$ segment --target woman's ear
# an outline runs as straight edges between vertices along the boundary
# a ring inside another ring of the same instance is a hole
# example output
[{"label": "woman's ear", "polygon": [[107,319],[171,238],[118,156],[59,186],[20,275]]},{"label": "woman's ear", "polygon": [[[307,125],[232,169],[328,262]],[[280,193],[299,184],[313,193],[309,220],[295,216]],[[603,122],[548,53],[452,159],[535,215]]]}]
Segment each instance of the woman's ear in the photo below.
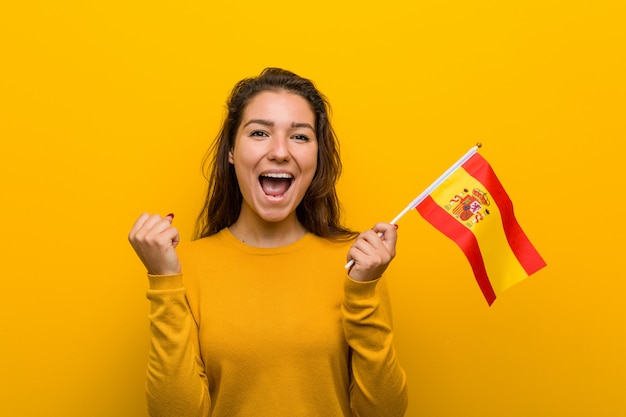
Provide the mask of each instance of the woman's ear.
[{"label": "woman's ear", "polygon": [[233,149],[231,148],[228,152],[228,161],[229,163],[234,165]]}]

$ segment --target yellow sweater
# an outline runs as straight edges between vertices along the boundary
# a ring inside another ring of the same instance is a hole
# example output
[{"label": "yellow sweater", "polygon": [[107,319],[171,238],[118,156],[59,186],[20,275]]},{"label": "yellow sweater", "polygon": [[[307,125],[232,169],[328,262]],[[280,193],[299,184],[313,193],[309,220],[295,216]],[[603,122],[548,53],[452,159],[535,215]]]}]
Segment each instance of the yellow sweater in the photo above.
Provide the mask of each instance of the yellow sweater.
[{"label": "yellow sweater", "polygon": [[179,245],[178,251],[183,269],[183,274],[171,276],[150,276],[150,288],[147,293],[150,302],[151,344],[148,367],[147,390],[148,408],[151,416],[276,417],[403,416],[407,405],[407,393],[404,373],[398,362],[392,345],[391,312],[384,278],[366,283],[359,283],[349,279],[343,266],[350,243],[334,243],[310,234],[291,245],[279,248],[258,248],[247,246],[236,239],[227,228],[214,236]]}]

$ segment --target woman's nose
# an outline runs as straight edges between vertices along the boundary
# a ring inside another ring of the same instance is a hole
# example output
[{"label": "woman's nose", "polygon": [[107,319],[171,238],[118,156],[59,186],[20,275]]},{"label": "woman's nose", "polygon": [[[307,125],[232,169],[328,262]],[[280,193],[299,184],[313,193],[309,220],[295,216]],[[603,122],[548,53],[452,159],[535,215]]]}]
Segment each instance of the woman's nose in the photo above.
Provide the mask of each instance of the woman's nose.
[{"label": "woman's nose", "polygon": [[289,143],[288,138],[284,137],[275,137],[270,141],[271,143],[270,145],[271,147],[268,153],[268,158],[271,160],[275,160],[281,162],[290,160]]}]

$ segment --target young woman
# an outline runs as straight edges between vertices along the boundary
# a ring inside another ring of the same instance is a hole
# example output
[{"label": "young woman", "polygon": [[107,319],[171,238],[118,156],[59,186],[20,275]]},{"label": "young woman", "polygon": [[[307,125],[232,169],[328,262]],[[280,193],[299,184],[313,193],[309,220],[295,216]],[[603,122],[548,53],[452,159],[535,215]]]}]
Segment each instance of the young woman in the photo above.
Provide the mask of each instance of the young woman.
[{"label": "young woman", "polygon": [[[395,255],[396,227],[382,222],[360,235],[342,226],[335,185],[341,170],[337,141],[329,120],[327,101],[310,81],[284,70],[269,67],[257,77],[243,80],[235,86],[228,101],[228,113],[210,155],[207,198],[197,223],[196,240],[179,245],[178,231],[172,226],[173,216],[141,215],[131,230],[129,240],[148,271],[151,333],[151,344],[147,376],[147,403],[151,416],[252,416],[256,417],[307,416],[403,416],[408,402],[404,371],[399,365],[392,343],[391,308],[383,273]],[[349,271],[342,268],[348,258],[356,261]]]}]

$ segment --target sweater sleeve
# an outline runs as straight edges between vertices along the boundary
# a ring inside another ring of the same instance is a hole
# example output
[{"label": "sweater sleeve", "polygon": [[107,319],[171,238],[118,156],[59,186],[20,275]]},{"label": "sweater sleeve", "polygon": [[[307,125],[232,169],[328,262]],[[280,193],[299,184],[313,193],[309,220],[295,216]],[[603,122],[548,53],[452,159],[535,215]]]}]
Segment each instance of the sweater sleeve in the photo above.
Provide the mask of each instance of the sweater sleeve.
[{"label": "sweater sleeve", "polygon": [[150,287],[146,294],[150,302],[149,320],[150,324],[150,348],[148,362],[146,392],[149,415],[153,417],[208,417],[210,405],[207,380],[199,350],[197,325],[191,313],[185,294],[181,274],[177,275],[165,276],[149,275]]},{"label": "sweater sleeve", "polygon": [[392,342],[393,337],[390,300],[384,278],[368,282],[356,282],[347,277],[343,288],[345,293],[342,309],[344,331],[350,348],[351,359],[351,376],[350,397],[351,405],[354,415],[360,417],[399,417],[405,414],[408,403],[408,395],[405,374],[398,361]]}]

